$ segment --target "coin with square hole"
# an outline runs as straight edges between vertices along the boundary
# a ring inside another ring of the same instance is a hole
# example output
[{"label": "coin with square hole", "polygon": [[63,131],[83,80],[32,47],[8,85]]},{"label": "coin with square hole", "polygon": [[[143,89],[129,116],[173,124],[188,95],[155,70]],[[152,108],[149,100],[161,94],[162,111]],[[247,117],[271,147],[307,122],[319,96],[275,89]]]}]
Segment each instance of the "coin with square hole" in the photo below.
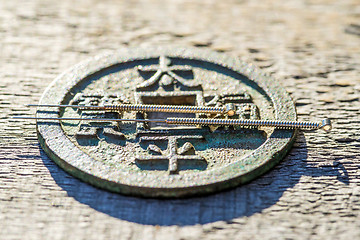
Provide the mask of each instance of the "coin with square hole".
[{"label": "coin with square hole", "polygon": [[[116,52],[95,57],[79,64],[56,78],[44,93],[39,104],[45,104],[37,110],[37,118],[63,118],[61,121],[40,119],[36,122],[40,144],[51,159],[72,175],[95,186],[123,194],[147,197],[179,197],[206,194],[237,186],[258,177],[279,162],[290,148],[297,130],[262,127],[256,128],[239,126],[203,125],[177,125],[155,120],[175,118],[207,119],[213,122],[228,120],[273,120],[296,121],[295,106],[287,93],[274,79],[263,73],[254,66],[227,55],[194,48],[154,47],[146,48],[123,49]],[[54,108],[53,112],[44,106],[48,105],[93,106],[93,108]],[[122,109],[101,109],[96,107],[106,105],[123,106]],[[107,119],[138,119],[134,122],[107,121]],[[79,118],[97,118],[93,121],[70,121]]]}]

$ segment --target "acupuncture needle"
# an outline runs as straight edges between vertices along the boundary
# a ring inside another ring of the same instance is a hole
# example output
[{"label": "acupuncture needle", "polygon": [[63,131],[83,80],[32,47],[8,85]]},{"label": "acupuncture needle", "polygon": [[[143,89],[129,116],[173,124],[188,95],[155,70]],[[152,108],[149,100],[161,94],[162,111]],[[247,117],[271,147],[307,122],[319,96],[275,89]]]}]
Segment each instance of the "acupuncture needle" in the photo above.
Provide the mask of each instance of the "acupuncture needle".
[{"label": "acupuncture needle", "polygon": [[85,121],[110,122],[108,121],[119,122],[154,122],[165,123],[171,125],[189,125],[204,126],[208,125],[215,126],[229,126],[252,127],[271,127],[283,129],[301,129],[312,130],[321,129],[327,132],[332,129],[332,125],[330,119],[326,118],[319,122],[310,122],[290,121],[268,120],[260,120],[238,119],[225,119],[203,118],[177,118],[155,119],[120,119],[98,118],[74,118],[66,117],[62,118],[42,117],[13,116],[13,119],[20,119],[43,120],[66,120],[73,121],[71,120]]},{"label": "acupuncture needle", "polygon": [[236,112],[236,108],[234,104],[228,103],[221,107],[197,106],[175,105],[157,105],[135,104],[125,104],[111,105],[97,106],[75,105],[66,105],[44,104],[30,104],[25,106],[30,107],[49,107],[70,108],[76,108],[82,110],[93,110],[116,111],[132,111],[155,112],[180,113],[194,113],[215,114],[219,114],[231,116],[234,116]]}]

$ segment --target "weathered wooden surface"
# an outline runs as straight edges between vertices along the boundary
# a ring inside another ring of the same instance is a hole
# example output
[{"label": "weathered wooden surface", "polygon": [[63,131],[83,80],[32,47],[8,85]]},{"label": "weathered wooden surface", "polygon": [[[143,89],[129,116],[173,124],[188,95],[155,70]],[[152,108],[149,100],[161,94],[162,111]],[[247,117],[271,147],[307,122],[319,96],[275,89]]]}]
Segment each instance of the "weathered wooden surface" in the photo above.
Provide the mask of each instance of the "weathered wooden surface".
[{"label": "weathered wooden surface", "polygon": [[[196,3],[188,1],[54,1],[32,0],[28,1],[0,1],[0,8],[0,189],[0,239],[200,239],[204,238],[215,239],[282,239],[286,238],[305,239],[360,239],[360,133],[360,5],[358,0],[330,1],[200,1]],[[62,171],[39,149],[34,123],[6,119],[14,114],[33,114],[33,110],[23,108],[24,103],[37,103],[44,89],[58,74],[82,60],[120,47],[169,44],[203,47],[236,55],[259,66],[279,80],[296,101],[300,120],[320,119],[327,116],[333,119],[335,129],[329,134],[318,132],[299,134],[294,148],[281,164],[267,174],[249,184],[230,191],[206,197],[177,200],[161,200],[132,198],[99,190],[75,179]]]}]

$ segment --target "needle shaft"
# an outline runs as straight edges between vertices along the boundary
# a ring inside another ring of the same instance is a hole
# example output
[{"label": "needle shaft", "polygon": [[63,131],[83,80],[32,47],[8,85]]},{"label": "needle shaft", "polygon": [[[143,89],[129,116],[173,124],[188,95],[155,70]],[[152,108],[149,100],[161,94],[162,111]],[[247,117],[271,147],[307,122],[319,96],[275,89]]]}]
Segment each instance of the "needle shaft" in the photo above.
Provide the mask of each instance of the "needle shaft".
[{"label": "needle shaft", "polygon": [[164,119],[120,119],[100,118],[76,118],[64,117],[60,118],[46,117],[36,117],[18,116],[14,116],[11,118],[16,119],[20,119],[39,120],[60,120],[79,121],[87,121],[106,122],[111,122],[109,121],[116,122],[159,122],[166,123],[166,120]]}]

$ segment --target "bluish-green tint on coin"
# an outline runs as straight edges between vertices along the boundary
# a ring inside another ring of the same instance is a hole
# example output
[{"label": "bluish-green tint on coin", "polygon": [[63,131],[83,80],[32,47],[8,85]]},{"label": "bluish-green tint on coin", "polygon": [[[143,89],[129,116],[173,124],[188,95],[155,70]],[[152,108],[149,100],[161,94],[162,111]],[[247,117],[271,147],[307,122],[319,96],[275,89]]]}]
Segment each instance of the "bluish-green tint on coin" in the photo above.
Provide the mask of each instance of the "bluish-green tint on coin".
[{"label": "bluish-green tint on coin", "polygon": [[[295,134],[295,130],[275,130],[271,128],[243,128],[202,126],[173,126],[162,123],[129,123],[74,121],[38,120],[37,125],[38,134],[41,145],[52,160],[72,175],[98,187],[125,194],[149,197],[178,197],[205,194],[236,186],[258,177],[272,167],[283,158],[293,142]],[[196,49],[154,47],[121,50],[110,54],[95,57],[74,67],[61,75],[47,88],[40,101],[41,104],[103,105],[107,104],[154,104],[221,107],[230,104],[236,108],[233,116],[197,113],[117,112],[90,111],[72,108],[62,108],[57,111],[50,111],[43,107],[38,109],[37,117],[73,117],[163,119],[170,117],[290,120],[296,120],[295,106],[289,96],[277,82],[254,67],[235,58],[222,54]]]}]

